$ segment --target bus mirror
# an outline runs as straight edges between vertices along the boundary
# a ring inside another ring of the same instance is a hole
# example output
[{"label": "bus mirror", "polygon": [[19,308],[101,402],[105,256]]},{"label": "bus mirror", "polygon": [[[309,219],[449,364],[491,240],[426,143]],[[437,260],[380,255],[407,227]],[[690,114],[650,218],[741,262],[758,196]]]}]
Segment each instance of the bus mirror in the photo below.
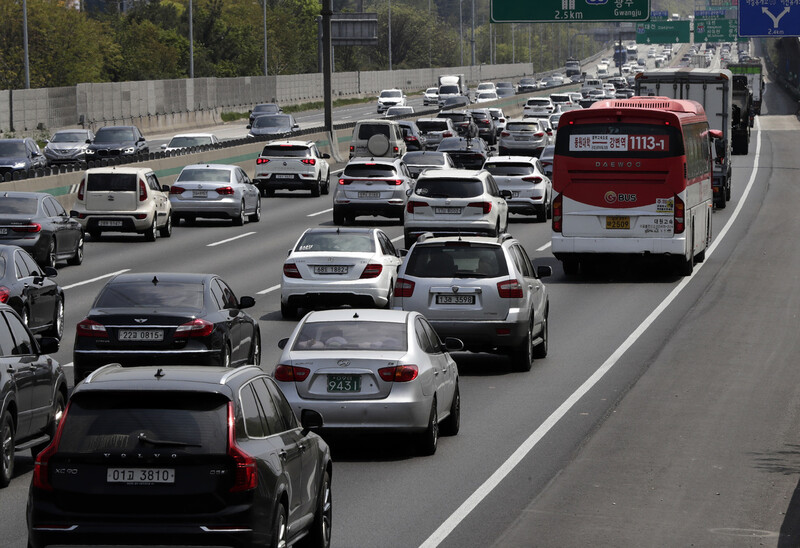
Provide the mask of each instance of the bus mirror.
[{"label": "bus mirror", "polygon": [[721,158],[725,157],[726,153],[727,144],[727,140],[723,139],[716,139],[714,143],[715,143],[715,149],[717,157]]}]

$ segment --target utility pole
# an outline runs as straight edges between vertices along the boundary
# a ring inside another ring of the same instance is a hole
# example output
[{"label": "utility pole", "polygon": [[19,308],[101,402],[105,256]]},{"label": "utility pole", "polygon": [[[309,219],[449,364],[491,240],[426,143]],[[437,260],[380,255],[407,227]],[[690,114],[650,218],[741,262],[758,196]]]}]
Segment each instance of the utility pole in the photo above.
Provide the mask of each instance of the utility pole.
[{"label": "utility pole", "polygon": [[322,11],[321,9],[322,23],[323,59],[323,91],[324,113],[324,123],[326,132],[328,132],[329,139],[333,139],[332,104],[332,90],[331,59],[332,55],[331,48],[331,17],[333,13],[332,4],[333,0],[323,0]]},{"label": "utility pole", "polygon": [[391,37],[392,39],[391,24],[391,0],[389,0],[388,5],[388,53],[389,67],[389,71],[392,71],[392,44]]},{"label": "utility pole", "polygon": [[265,77],[268,76],[268,61],[267,52],[268,52],[267,45],[268,47],[267,38],[267,0],[263,0],[263,26],[264,48],[264,71]]},{"label": "utility pole", "polygon": [[472,0],[471,35],[471,66],[474,66],[476,61],[475,52],[475,0]]},{"label": "utility pole", "polygon": [[28,38],[27,8],[27,1],[23,0],[23,19],[24,61],[25,83],[25,89],[30,89],[30,74],[29,61]]},{"label": "utility pole", "polygon": [[190,80],[194,78],[194,69],[193,46],[193,4],[192,0],[189,0],[189,28],[190,50],[190,57],[189,76]]},{"label": "utility pole", "polygon": [[459,0],[459,25],[460,47],[460,66],[464,66],[463,53],[463,19],[462,8],[463,0]]}]

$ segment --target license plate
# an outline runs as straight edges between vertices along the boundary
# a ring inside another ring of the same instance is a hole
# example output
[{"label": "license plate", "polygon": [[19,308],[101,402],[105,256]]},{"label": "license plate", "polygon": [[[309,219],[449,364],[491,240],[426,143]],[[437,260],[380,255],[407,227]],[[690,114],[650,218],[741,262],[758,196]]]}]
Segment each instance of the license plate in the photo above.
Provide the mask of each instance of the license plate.
[{"label": "license plate", "polygon": [[515,198],[519,197],[520,194],[519,191],[512,191],[512,197]]},{"label": "license plate", "polygon": [[344,265],[315,265],[314,268],[314,274],[346,274],[349,270],[348,266]]},{"label": "license plate", "polygon": [[475,302],[475,295],[436,295],[436,303],[450,305],[448,304],[463,305],[473,305]]},{"label": "license plate", "polygon": [[361,375],[327,375],[327,392],[360,392]]},{"label": "license plate", "polygon": [[453,214],[457,215],[461,213],[461,207],[434,207],[434,214],[444,214],[453,215]]},{"label": "license plate", "polygon": [[121,227],[124,223],[120,220],[121,221],[113,220],[99,220],[97,224],[98,226],[105,227]]},{"label": "license plate", "polygon": [[164,335],[163,330],[145,329],[140,329],[126,330],[124,329],[119,331],[118,336],[118,340],[123,341],[163,341]]},{"label": "license plate", "polygon": [[208,190],[193,190],[192,193],[192,197],[195,198],[206,198],[208,194]]},{"label": "license plate", "polygon": [[606,229],[630,229],[630,216],[606,216]]},{"label": "license plate", "polygon": [[380,192],[374,191],[376,192],[364,191],[359,191],[358,194],[358,198],[379,198],[380,196]]},{"label": "license plate", "polygon": [[515,137],[514,140],[517,141],[528,141],[532,140],[528,137],[522,136],[520,137]]},{"label": "license plate", "polygon": [[8,229],[6,228],[0,228],[0,235],[7,235],[8,233]]},{"label": "license plate", "polygon": [[169,468],[109,468],[107,471],[107,483],[144,484],[162,484],[175,482],[175,469]]},{"label": "license plate", "polygon": [[293,179],[296,177],[292,174],[276,174],[275,177],[277,179]]}]

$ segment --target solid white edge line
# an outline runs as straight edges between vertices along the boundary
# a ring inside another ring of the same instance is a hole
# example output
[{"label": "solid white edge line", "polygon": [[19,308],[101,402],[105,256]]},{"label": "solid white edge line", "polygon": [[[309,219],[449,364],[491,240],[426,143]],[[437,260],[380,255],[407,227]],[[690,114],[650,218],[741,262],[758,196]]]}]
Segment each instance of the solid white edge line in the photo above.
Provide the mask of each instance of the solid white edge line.
[{"label": "solid white edge line", "polygon": [[258,292],[255,294],[260,295],[261,295],[269,293],[278,289],[280,289],[280,284],[277,284],[266,289]]},{"label": "solid white edge line", "polygon": [[86,280],[62,287],[63,290],[65,290],[80,286],[91,283],[107,278],[115,276],[129,271],[131,269],[124,269],[118,271],[99,276],[91,279]]},{"label": "solid white edge line", "polygon": [[313,217],[324,214],[325,213],[331,212],[333,209],[334,208],[330,208],[310,214],[307,215],[307,217]]},{"label": "solid white edge line", "polygon": [[[483,484],[478,487],[420,546],[420,548],[436,548],[466,517],[518,465],[543,438],[590,389],[595,386],[672,302],[688,284],[706,263],[698,264],[692,275],[683,279],[654,310],[626,339],[599,368],[552,413]],[[760,122],[756,128],[757,140],[753,170],[745,190],[734,212],[706,253],[706,262],[737,218],[754,183],[758,168],[761,143]]]},{"label": "solid white edge line", "polygon": [[540,252],[545,250],[549,248],[550,247],[552,242],[548,242],[535,250],[538,252]]},{"label": "solid white edge line", "polygon": [[207,247],[212,247],[216,246],[236,240],[250,235],[256,234],[256,232],[247,232],[234,237],[219,241],[208,244],[207,243]]}]

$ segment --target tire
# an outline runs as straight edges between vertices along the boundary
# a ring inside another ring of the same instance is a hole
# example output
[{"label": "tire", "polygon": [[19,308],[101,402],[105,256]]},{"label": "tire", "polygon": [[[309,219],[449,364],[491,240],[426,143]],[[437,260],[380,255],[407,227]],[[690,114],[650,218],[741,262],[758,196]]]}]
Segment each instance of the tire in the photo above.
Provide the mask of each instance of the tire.
[{"label": "tire", "polygon": [[552,201],[551,199],[547,201],[546,210],[546,219],[552,219]]},{"label": "tire", "polygon": [[232,218],[232,222],[233,226],[244,226],[245,206],[244,201],[242,201],[240,205],[240,209],[238,214]]},{"label": "tire", "polygon": [[720,192],[719,197],[715,200],[714,204],[717,209],[725,209],[727,204],[727,200],[725,199],[725,195],[724,190]]},{"label": "tire", "polygon": [[54,337],[60,340],[62,339],[64,328],[64,306],[62,298],[59,296],[56,301],[54,319],[52,326],[45,332],[45,336]]},{"label": "tire", "polygon": [[298,548],[329,548],[331,543],[332,517],[332,497],[330,477],[329,473],[325,471],[323,477],[314,518],[309,530],[308,535],[297,544]]},{"label": "tire", "polygon": [[260,198],[259,198],[256,205],[256,209],[254,213],[250,214],[248,217],[249,222],[251,222],[255,223],[260,221],[261,219],[261,209]]},{"label": "tire", "polygon": [[76,249],[75,253],[72,258],[67,259],[67,264],[75,266],[82,264],[84,255],[84,236],[85,235],[81,234]]},{"label": "tire", "polygon": [[180,224],[181,216],[176,213],[172,213],[172,222],[173,226],[177,226]]},{"label": "tire", "polygon": [[252,343],[251,348],[249,364],[256,365],[260,365],[261,361],[261,351],[260,332],[256,331],[253,344]]},{"label": "tire", "polygon": [[169,238],[172,233],[172,216],[168,214],[166,224],[159,230],[159,235],[164,238]]},{"label": "tire", "polygon": [[263,193],[264,197],[274,197],[274,191],[275,190],[266,188],[266,189],[263,190]]},{"label": "tire", "polygon": [[536,215],[536,222],[538,223],[542,223],[546,222],[547,218],[547,210],[548,208],[546,204],[542,204],[538,209]]},{"label": "tire", "polygon": [[427,456],[435,454],[438,443],[439,431],[437,405],[436,395],[434,396],[431,408],[428,424],[424,432],[418,435],[417,444],[417,448],[420,455]]},{"label": "tire", "polygon": [[285,507],[282,503],[278,503],[275,512],[273,522],[272,543],[269,545],[275,548],[287,548],[287,512]]},{"label": "tire", "polygon": [[80,358],[76,355],[73,360],[73,365],[74,385],[76,385],[97,368],[95,364],[86,360],[86,358]]},{"label": "tire", "polygon": [[537,345],[533,347],[533,357],[536,359],[542,359],[547,357],[548,351],[548,312],[546,309],[545,314],[543,321],[542,330],[541,332],[542,342]]},{"label": "tire", "polygon": [[314,197],[319,197],[321,193],[322,187],[322,183],[321,179],[318,179],[315,183],[310,190],[311,190],[311,196]]},{"label": "tire", "polygon": [[440,424],[440,431],[443,436],[453,436],[457,435],[460,429],[460,391],[457,381],[456,384],[453,400],[451,404],[450,413],[446,419]]},{"label": "tire", "polygon": [[531,370],[533,361],[533,345],[532,322],[529,324],[525,339],[522,342],[519,347],[513,350],[511,356],[512,366],[515,371],[526,372]]},{"label": "tire", "polygon": [[55,268],[57,260],[56,259],[56,248],[55,239],[52,237],[48,245],[47,251],[42,258],[42,266]]},{"label": "tire", "polygon": [[562,265],[565,275],[569,276],[573,276],[578,275],[580,266],[579,260],[573,258],[562,259]]},{"label": "tire", "polygon": [[323,195],[328,195],[330,191],[330,172],[329,172],[326,179],[322,192]]},{"label": "tire", "polygon": [[7,487],[12,479],[14,471],[15,445],[15,436],[13,420],[10,412],[5,410],[0,421],[0,487]]},{"label": "tire", "polygon": [[154,219],[152,225],[144,234],[146,241],[151,242],[155,242],[157,238],[158,234],[157,225],[155,218]]},{"label": "tire", "polygon": [[229,368],[231,367],[231,351],[229,346],[226,342],[222,350],[221,350],[218,358],[220,367]]},{"label": "tire", "polygon": [[89,231],[89,234],[93,240],[99,240],[101,237],[102,232],[99,230],[94,229]]},{"label": "tire", "polygon": [[412,245],[416,242],[416,239],[409,236],[404,236],[404,241],[405,249],[410,249]]},{"label": "tire", "polygon": [[688,259],[682,256],[677,258],[677,270],[680,275],[685,277],[690,276],[693,272],[695,260],[694,259],[693,251],[690,251],[690,256]]},{"label": "tire", "polygon": [[345,216],[343,212],[339,209],[334,207],[333,212],[333,223],[338,226],[345,226]]},{"label": "tire", "polygon": [[297,307],[287,304],[281,303],[281,314],[282,318],[287,319],[292,319],[296,318],[297,314]]},{"label": "tire", "polygon": [[57,428],[66,406],[64,395],[60,391],[57,392],[53,407],[54,411],[53,417],[47,427],[46,433],[50,436],[50,440],[41,444],[31,448],[31,456],[35,459],[37,455],[47,447],[52,441],[54,439]]},{"label": "tire", "polygon": [[729,183],[725,190],[725,197],[726,201],[729,201],[731,198],[731,188]]}]

